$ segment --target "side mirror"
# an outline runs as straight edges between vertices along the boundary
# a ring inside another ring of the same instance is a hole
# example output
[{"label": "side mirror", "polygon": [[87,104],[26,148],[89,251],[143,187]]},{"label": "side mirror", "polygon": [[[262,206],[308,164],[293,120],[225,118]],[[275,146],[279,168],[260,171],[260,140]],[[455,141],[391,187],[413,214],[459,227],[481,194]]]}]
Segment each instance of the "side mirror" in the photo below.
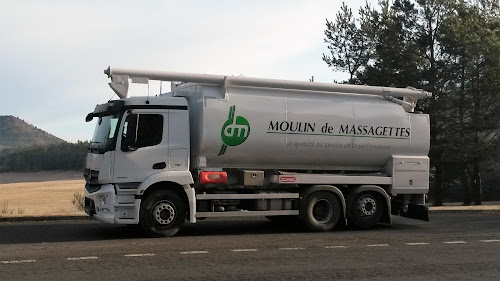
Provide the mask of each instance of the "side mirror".
[{"label": "side mirror", "polygon": [[93,113],[89,113],[86,117],[85,121],[88,122],[92,121],[94,116]]},{"label": "side mirror", "polygon": [[139,120],[139,116],[136,114],[129,114],[126,118],[125,120],[122,137],[121,144],[121,150],[124,151],[134,151],[138,149],[137,144],[136,146],[137,140],[137,129]]}]

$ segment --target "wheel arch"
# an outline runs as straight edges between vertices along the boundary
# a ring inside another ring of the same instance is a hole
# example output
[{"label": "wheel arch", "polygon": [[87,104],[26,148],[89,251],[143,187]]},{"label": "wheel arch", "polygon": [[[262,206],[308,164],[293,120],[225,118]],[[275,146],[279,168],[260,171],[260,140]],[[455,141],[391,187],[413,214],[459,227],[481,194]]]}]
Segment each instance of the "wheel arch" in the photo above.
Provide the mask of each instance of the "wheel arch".
[{"label": "wheel arch", "polygon": [[142,183],[140,183],[137,189],[137,195],[143,195],[150,187],[162,182],[172,183],[181,186],[189,185],[194,183],[191,173],[188,171],[165,171],[167,172],[162,172],[154,174],[145,179]]},{"label": "wheel arch", "polygon": [[169,181],[163,181],[157,182],[152,184],[145,189],[141,195],[141,209],[142,207],[142,202],[150,195],[160,190],[172,190],[181,197],[186,207],[187,213],[188,218],[191,217],[191,213],[192,213],[190,201],[191,201],[188,196],[188,191],[183,186],[178,183]]},{"label": "wheel arch", "polygon": [[154,191],[162,189],[167,189],[176,191],[183,199],[187,209],[189,221],[193,223],[196,222],[195,216],[196,212],[195,195],[194,189],[190,185],[194,183],[191,173],[188,171],[166,171],[164,172],[156,173],[145,179],[137,188],[137,195],[143,199]]},{"label": "wheel arch", "polygon": [[187,198],[186,193],[181,185],[175,182],[167,181],[160,181],[162,182],[157,182],[152,184],[146,188],[142,194],[142,198],[145,198],[151,194],[159,190],[171,190],[175,191],[179,195]]}]

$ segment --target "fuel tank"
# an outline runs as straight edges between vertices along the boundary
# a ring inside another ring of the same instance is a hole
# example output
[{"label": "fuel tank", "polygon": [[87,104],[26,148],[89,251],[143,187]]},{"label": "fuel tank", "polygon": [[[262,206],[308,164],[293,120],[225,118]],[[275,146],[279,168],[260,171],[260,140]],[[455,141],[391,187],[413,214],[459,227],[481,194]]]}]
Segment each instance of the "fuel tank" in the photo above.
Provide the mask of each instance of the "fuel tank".
[{"label": "fuel tank", "polygon": [[249,169],[381,171],[393,155],[416,156],[427,156],[429,150],[430,128],[428,114],[407,113],[402,106],[383,97],[357,94],[330,93],[243,87],[231,87],[224,89],[220,87],[200,84],[185,84],[177,88],[173,95],[185,97],[188,101],[190,113],[192,168],[240,168]]}]

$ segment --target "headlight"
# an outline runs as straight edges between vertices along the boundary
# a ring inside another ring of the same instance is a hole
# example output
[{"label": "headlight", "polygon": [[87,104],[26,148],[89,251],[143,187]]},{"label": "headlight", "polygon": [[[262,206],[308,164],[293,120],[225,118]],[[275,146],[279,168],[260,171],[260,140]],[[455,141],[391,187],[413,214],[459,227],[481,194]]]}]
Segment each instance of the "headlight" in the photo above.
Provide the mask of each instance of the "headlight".
[{"label": "headlight", "polygon": [[107,205],[110,199],[111,195],[110,193],[105,193],[97,195],[97,206],[102,206]]}]

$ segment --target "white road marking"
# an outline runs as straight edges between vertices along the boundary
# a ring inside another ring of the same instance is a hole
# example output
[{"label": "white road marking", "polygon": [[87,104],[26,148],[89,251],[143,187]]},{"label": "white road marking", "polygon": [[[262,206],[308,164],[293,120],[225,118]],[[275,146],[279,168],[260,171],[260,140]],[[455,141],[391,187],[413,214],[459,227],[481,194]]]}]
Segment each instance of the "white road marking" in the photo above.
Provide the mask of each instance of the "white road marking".
[{"label": "white road marking", "polygon": [[336,246],[326,246],[324,247],[328,249],[341,248],[346,248],[348,247],[343,245],[340,245]]},{"label": "white road marking", "polygon": [[155,254],[153,253],[146,253],[144,254],[127,254],[123,256],[128,257],[136,257],[151,256],[155,256]]},{"label": "white road marking", "polygon": [[299,247],[287,247],[283,248],[279,248],[279,250],[302,250],[305,248]]},{"label": "white road marking", "polygon": [[1,264],[11,264],[28,263],[33,263],[36,261],[34,260],[16,260],[12,261],[0,261]]},{"label": "white road marking", "polygon": [[468,242],[462,241],[446,241],[442,243],[449,244],[464,244]]},{"label": "white road marking", "polygon": [[496,239],[491,239],[493,240],[481,240],[479,241],[487,243],[496,242],[500,242],[500,240]]},{"label": "white road marking", "polygon": [[386,244],[374,244],[370,245],[367,245],[367,247],[387,247],[390,245]]},{"label": "white road marking", "polygon": [[68,261],[81,260],[85,260],[98,259],[98,257],[94,256],[89,256],[85,257],[79,257],[71,258],[67,258]]},{"label": "white road marking", "polygon": [[210,252],[207,251],[188,251],[184,252],[180,252],[180,254],[206,254]]},{"label": "white road marking", "polygon": [[423,242],[416,242],[412,243],[406,243],[404,244],[412,246],[419,245],[429,245],[429,243]]},{"label": "white road marking", "polygon": [[255,252],[259,250],[256,249],[234,249],[230,251],[234,252]]}]

